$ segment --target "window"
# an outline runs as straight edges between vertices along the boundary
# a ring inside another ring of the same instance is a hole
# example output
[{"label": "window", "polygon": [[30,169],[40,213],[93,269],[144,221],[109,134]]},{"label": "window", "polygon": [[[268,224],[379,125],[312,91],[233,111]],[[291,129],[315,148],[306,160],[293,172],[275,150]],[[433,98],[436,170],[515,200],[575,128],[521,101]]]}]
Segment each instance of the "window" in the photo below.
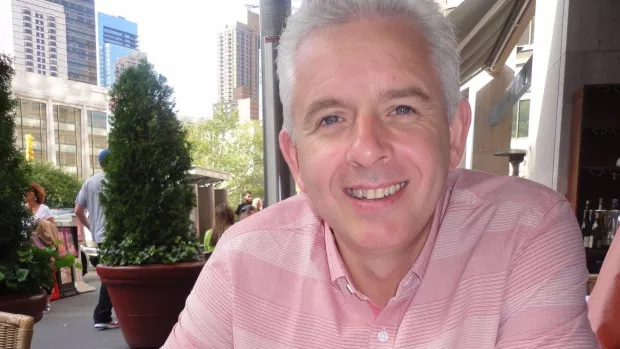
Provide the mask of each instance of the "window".
[{"label": "window", "polygon": [[38,57],[45,57],[45,53],[41,51],[38,51],[37,54]]},{"label": "window", "polygon": [[34,72],[34,68],[30,67],[27,67],[26,70],[26,72]]},{"label": "window", "polygon": [[26,61],[26,66],[33,66],[33,62],[31,61]]},{"label": "window", "polygon": [[534,19],[532,19],[530,23],[529,22],[522,36],[519,40],[517,46],[525,46],[532,45],[534,41]]},{"label": "window", "polygon": [[36,29],[36,30],[40,32],[44,32],[44,27],[42,26],[38,26],[37,24]]},{"label": "window", "polygon": [[37,38],[44,38],[44,34],[39,32],[37,32],[36,35]]},{"label": "window", "polygon": [[25,42],[25,47],[33,47],[33,43],[31,42]]},{"label": "window", "polygon": [[37,43],[40,44],[45,44],[45,40],[43,39],[37,39]]},{"label": "window", "polygon": [[44,15],[37,13],[36,13],[35,16],[37,18],[41,18],[42,20],[43,16]]},{"label": "window", "polygon": [[37,49],[40,50],[46,51],[45,50],[45,46],[39,45],[37,45]]},{"label": "window", "polygon": [[33,60],[33,55],[29,54],[26,54],[25,59],[29,60]]},{"label": "window", "polygon": [[24,40],[28,41],[32,41],[32,36],[28,35],[25,35],[24,38]]},{"label": "window", "polygon": [[30,29],[24,29],[24,33],[27,34],[32,34],[32,30]]},{"label": "window", "polygon": [[37,60],[37,62],[42,63],[46,63],[46,62],[45,58],[40,58],[40,56]]},{"label": "window", "polygon": [[56,53],[57,51],[55,47],[51,47],[49,50],[49,52],[53,52]]},{"label": "window", "polygon": [[35,20],[35,23],[38,25],[44,25],[44,21],[40,20]]},{"label": "window", "polygon": [[31,11],[27,9],[23,9],[22,13],[27,15],[31,15]]},{"label": "window", "polygon": [[32,28],[32,24],[29,22],[24,22],[23,25],[25,28]]},{"label": "window", "polygon": [[25,48],[25,53],[29,53],[32,54],[33,52],[32,48]]},{"label": "window", "polygon": [[58,77],[58,74],[56,72],[52,72],[51,71],[50,76],[54,77]]},{"label": "window", "polygon": [[55,22],[55,17],[50,15],[49,17],[48,15],[48,21],[53,22]]},{"label": "window", "polygon": [[[49,39],[52,40],[56,40],[56,35],[49,35]],[[50,44],[51,46],[51,43]]]},{"label": "window", "polygon": [[55,28],[55,23],[51,22],[49,22],[48,25],[48,27],[53,28]]},{"label": "window", "polygon": [[56,33],[55,29],[48,29],[48,33],[52,34],[56,34]]},{"label": "window", "polygon": [[530,103],[530,99],[523,99],[518,102],[515,108],[515,112],[513,113],[512,130],[512,138],[524,138],[528,137],[529,133],[529,125]]},{"label": "window", "polygon": [[50,40],[49,45],[55,47],[56,46],[56,42],[55,41],[51,41]]},{"label": "window", "polygon": [[26,15],[24,15],[23,18],[24,21],[30,21],[31,23],[31,17]]},{"label": "window", "polygon": [[48,56],[52,59],[56,59],[57,57],[57,55],[52,53],[53,54],[51,54]]},{"label": "window", "polygon": [[50,70],[55,72],[56,70],[57,72],[57,67],[55,66],[50,66]]},{"label": "window", "polygon": [[50,62],[50,64],[55,65],[57,65],[58,64],[56,60],[51,59]]}]

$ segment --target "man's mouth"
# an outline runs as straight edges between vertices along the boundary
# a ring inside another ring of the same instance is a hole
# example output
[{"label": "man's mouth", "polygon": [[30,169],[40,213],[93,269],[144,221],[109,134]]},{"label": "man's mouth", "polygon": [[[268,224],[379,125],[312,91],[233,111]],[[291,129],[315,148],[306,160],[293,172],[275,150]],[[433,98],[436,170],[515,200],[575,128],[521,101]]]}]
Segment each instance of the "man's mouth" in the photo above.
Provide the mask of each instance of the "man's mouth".
[{"label": "man's mouth", "polygon": [[349,196],[359,199],[374,200],[382,199],[389,196],[393,195],[399,191],[407,185],[407,181],[396,184],[382,188],[371,189],[367,189],[347,188],[346,191]]}]

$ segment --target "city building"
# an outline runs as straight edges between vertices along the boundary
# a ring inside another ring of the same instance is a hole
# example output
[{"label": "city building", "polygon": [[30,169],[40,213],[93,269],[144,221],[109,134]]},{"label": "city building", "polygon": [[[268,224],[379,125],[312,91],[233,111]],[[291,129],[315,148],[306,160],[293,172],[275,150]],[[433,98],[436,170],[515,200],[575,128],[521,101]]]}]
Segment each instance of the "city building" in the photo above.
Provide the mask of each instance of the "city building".
[{"label": "city building", "polygon": [[[251,101],[242,103],[243,106],[248,106],[247,112],[243,111],[250,119],[258,119],[259,81],[259,67],[260,45],[259,18],[258,14],[248,10],[246,23],[238,22],[232,25],[228,25],[225,29],[217,34],[218,70],[218,103],[214,107],[215,111],[220,103],[225,110],[233,110],[238,109],[239,105],[238,101],[244,99],[251,99]],[[255,104],[256,108],[248,107]]]},{"label": "city building", "polygon": [[16,70],[65,79],[68,77],[67,64],[65,16],[64,7],[44,0],[12,0],[12,24],[13,44],[12,53]]},{"label": "city building", "polygon": [[16,108],[16,141],[18,146],[25,151],[27,135],[32,135],[35,162],[49,162],[83,179],[101,171],[98,159],[99,152],[107,148],[108,122],[107,112],[108,107],[107,96],[107,89],[89,84],[46,76],[22,71],[17,71],[12,83],[12,89],[19,102]]},{"label": "city building", "polygon": [[114,71],[113,75],[114,79],[110,81],[113,84],[116,78],[122,74],[127,68],[133,67],[139,64],[143,60],[147,59],[147,55],[144,53],[136,50],[132,50],[128,55],[123,56],[116,59],[114,66]]},{"label": "city building", "polygon": [[138,52],[138,45],[137,24],[122,17],[113,16],[103,13],[98,13],[98,32],[99,62],[99,85],[103,87],[111,87],[114,83],[118,75],[116,72],[116,66],[117,60],[121,57],[131,56]]},{"label": "city building", "polygon": [[96,36],[95,9],[94,0],[46,0],[52,3],[61,5],[64,7],[66,19],[65,23],[66,27],[66,43],[68,74],[69,80],[78,81],[96,85],[97,83],[97,53]]}]

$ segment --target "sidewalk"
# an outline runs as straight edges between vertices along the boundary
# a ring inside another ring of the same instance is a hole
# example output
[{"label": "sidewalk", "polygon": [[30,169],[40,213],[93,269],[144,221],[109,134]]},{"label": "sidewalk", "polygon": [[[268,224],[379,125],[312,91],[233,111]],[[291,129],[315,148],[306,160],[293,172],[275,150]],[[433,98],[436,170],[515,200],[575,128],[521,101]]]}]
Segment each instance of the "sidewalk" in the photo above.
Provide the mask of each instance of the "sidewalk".
[{"label": "sidewalk", "polygon": [[96,291],[81,294],[51,302],[51,312],[44,314],[43,319],[35,325],[34,336],[31,349],[128,349],[120,329],[100,331],[93,329],[93,311],[98,299],[100,282],[94,268],[90,267],[88,275],[84,276],[84,281],[90,285],[96,287]]}]

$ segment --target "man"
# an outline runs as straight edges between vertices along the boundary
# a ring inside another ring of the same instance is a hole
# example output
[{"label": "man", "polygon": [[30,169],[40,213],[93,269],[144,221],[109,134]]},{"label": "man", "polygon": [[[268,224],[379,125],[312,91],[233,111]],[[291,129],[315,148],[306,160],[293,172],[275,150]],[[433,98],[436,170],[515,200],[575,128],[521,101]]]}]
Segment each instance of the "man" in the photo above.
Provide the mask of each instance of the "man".
[{"label": "man", "polygon": [[[93,235],[94,241],[98,244],[103,242],[105,234],[105,218],[104,213],[99,201],[99,194],[102,188],[102,183],[105,178],[105,173],[99,173],[87,179],[84,183],[76,199],[75,213],[80,221]],[[101,330],[119,328],[119,323],[112,320],[112,303],[106,287],[102,282],[100,289],[99,301],[94,311],[94,328]],[[111,153],[107,148],[99,153],[99,161],[104,172],[106,167],[106,158]],[[88,219],[86,216],[86,211],[88,211]]]},{"label": "man", "polygon": [[229,228],[203,270],[164,348],[555,348],[596,348],[596,342],[588,323],[585,296],[586,270],[580,231],[568,202],[553,191],[525,180],[456,169],[463,153],[471,117],[469,104],[459,98],[459,60],[453,31],[433,0],[306,0],[288,22],[279,42],[278,69],[285,121],[279,144],[302,194],[266,209],[260,215]]},{"label": "man", "polygon": [[252,203],[252,192],[250,191],[246,191],[244,194],[243,198],[243,202],[240,204],[238,206],[235,212],[236,216],[240,216],[242,210],[245,206],[253,204]]},{"label": "man", "polygon": [[240,221],[249,217],[257,212],[257,208],[255,206],[251,205],[245,205],[241,210],[239,215],[239,219]]}]

